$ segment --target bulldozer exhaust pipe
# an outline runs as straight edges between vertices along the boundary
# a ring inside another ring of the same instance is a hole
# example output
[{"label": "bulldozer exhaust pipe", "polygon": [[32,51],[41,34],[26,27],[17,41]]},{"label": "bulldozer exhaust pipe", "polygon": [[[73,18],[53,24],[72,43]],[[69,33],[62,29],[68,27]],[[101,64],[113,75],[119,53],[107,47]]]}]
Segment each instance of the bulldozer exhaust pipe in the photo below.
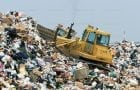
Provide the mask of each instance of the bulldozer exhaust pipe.
[{"label": "bulldozer exhaust pipe", "polygon": [[74,24],[75,23],[72,23],[69,29],[69,30],[68,34],[66,38],[71,39],[72,35],[71,37],[72,28]]}]

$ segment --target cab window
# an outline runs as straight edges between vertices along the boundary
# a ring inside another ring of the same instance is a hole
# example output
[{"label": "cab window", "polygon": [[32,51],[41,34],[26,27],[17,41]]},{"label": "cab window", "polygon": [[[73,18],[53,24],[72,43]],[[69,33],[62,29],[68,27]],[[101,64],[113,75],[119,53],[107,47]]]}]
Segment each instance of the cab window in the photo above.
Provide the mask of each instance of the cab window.
[{"label": "cab window", "polygon": [[65,31],[61,29],[59,29],[57,35],[60,36],[65,36],[66,35],[66,31]]},{"label": "cab window", "polygon": [[109,38],[110,40],[109,36],[105,35],[101,35],[99,34],[97,35],[97,39],[96,43],[101,45],[108,46],[109,44]]},{"label": "cab window", "polygon": [[93,45],[95,38],[95,32],[90,32],[88,36],[87,41],[88,43],[92,43]]}]

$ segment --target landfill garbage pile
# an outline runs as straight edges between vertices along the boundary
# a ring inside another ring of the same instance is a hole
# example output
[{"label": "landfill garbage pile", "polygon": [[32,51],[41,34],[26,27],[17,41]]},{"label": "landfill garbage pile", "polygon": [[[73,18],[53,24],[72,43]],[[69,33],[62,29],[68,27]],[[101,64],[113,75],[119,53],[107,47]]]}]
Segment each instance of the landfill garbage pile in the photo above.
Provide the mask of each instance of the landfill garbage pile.
[{"label": "landfill garbage pile", "polygon": [[40,37],[36,28],[37,23],[32,17],[24,15],[23,13],[14,11],[12,11],[6,14],[1,13],[0,16],[0,89],[13,90],[70,90],[129,90],[139,90],[140,80],[140,46],[137,46],[134,42],[123,41],[120,43],[114,43],[111,47],[112,54],[114,55],[113,66],[107,65],[110,71],[103,70],[96,67],[91,69],[86,63],[80,62],[76,63],[74,58],[67,57],[56,51],[54,46],[53,47]]}]

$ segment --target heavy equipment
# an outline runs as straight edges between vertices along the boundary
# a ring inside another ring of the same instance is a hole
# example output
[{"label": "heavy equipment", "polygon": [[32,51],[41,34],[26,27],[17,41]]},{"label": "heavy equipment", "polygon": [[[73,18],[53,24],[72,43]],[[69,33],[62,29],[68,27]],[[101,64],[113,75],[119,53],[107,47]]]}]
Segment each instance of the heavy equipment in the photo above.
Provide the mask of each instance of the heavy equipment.
[{"label": "heavy equipment", "polygon": [[87,27],[84,31],[81,40],[79,37],[75,37],[75,32],[72,28],[73,24],[72,23],[70,27],[66,29],[64,28],[60,25],[55,29],[57,30],[52,30],[44,27],[40,25],[37,26],[37,28],[40,34],[40,36],[44,38],[45,39],[51,40],[55,43],[55,47],[61,51],[63,53],[68,56],[76,57],[77,58],[81,58],[85,60],[89,60],[101,63],[112,64],[112,56],[110,50],[109,44],[110,38],[110,33],[108,33],[98,29],[99,28],[94,28],[93,26],[89,25]]}]

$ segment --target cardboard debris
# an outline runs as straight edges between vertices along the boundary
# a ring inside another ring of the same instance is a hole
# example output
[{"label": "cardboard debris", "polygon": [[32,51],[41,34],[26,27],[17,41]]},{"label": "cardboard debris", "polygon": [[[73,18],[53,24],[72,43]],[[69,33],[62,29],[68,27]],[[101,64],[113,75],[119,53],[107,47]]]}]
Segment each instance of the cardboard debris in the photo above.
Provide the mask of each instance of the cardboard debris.
[{"label": "cardboard debris", "polygon": [[88,72],[89,72],[88,68],[84,67],[80,68],[79,68],[75,70],[74,74],[74,78],[77,80],[79,80],[84,79],[88,77]]}]

